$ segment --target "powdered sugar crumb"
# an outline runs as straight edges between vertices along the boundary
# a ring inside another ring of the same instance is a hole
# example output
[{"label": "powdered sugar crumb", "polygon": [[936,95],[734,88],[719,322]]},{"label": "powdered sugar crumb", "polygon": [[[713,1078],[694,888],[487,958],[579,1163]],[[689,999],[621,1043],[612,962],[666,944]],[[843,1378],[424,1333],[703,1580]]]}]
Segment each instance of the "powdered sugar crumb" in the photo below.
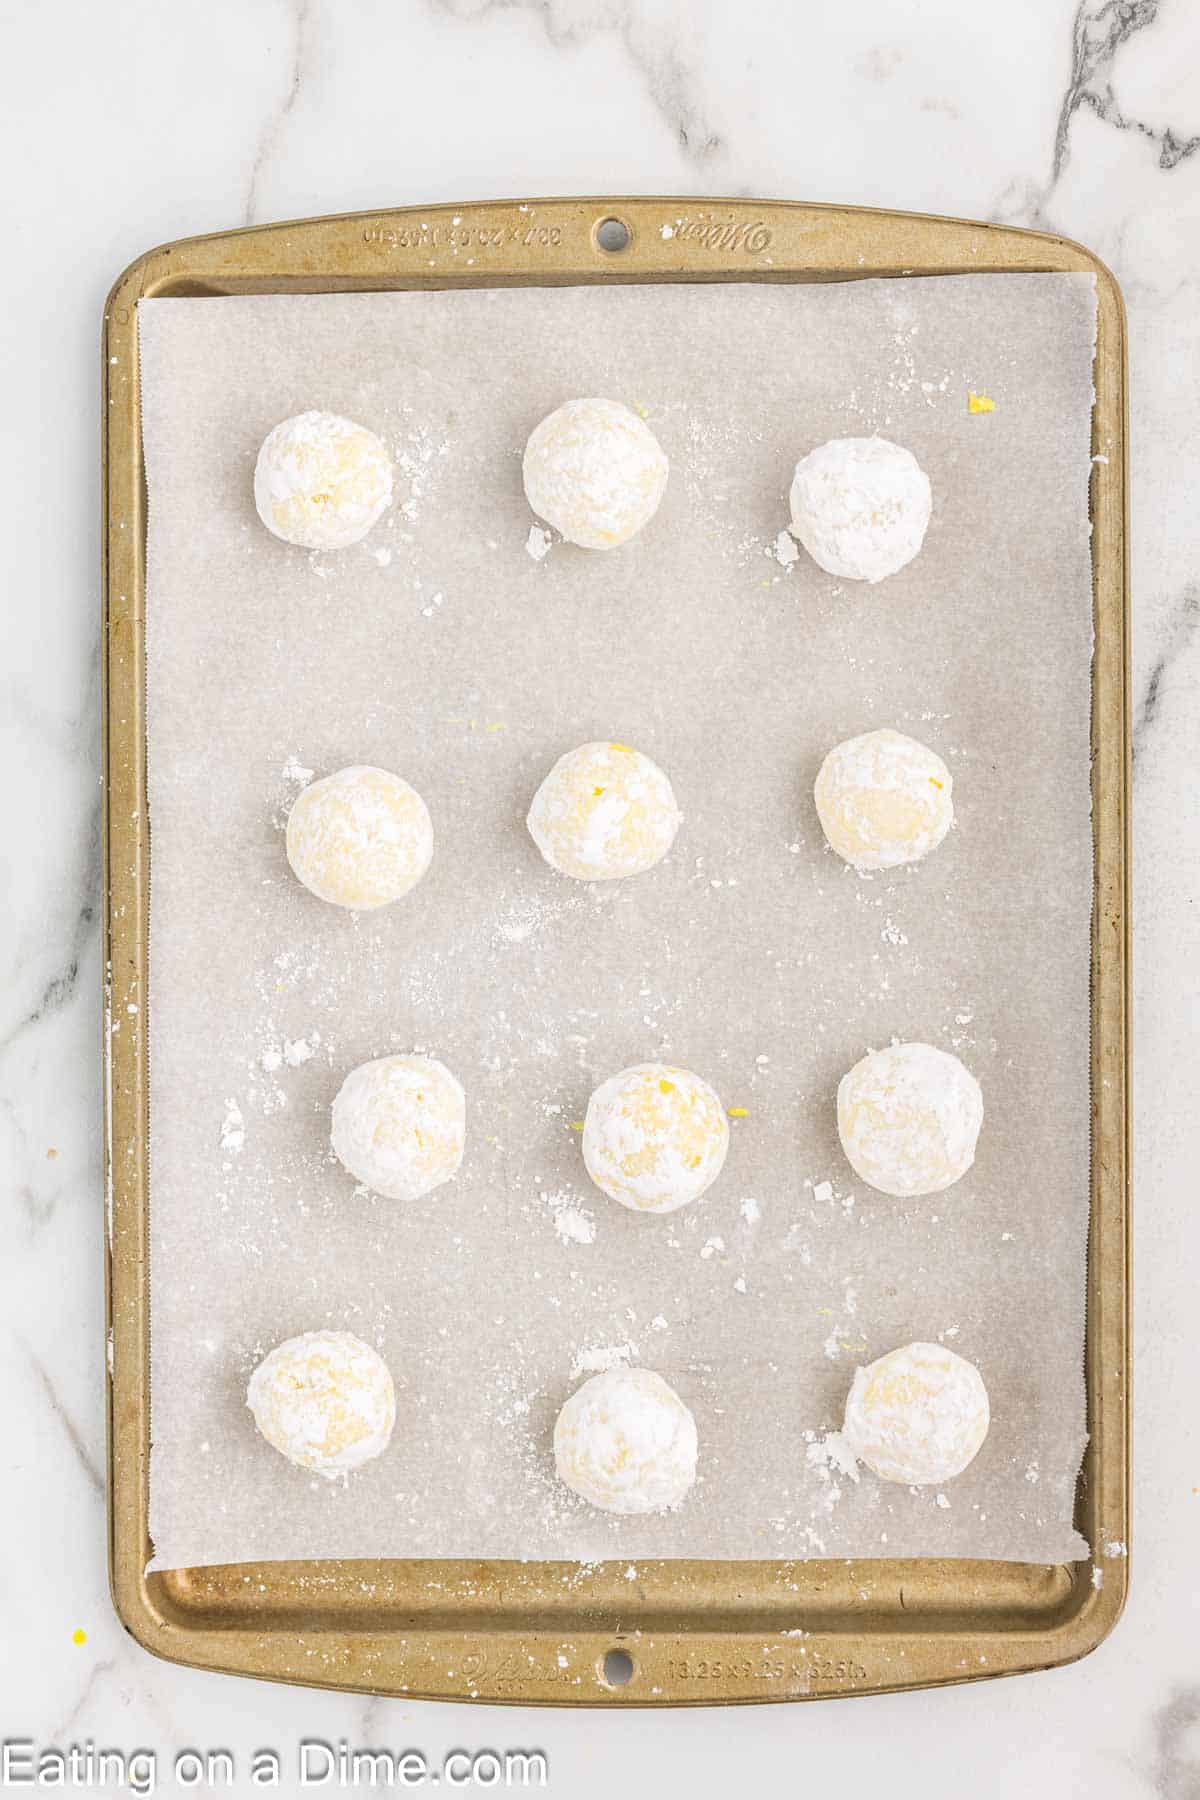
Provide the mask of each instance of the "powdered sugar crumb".
[{"label": "powdered sugar crumb", "polygon": [[566,1189],[555,1192],[545,1192],[539,1197],[552,1212],[554,1225],[559,1237],[564,1244],[588,1245],[594,1241],[596,1234],[596,1224],[593,1216],[574,1201],[574,1197]]},{"label": "powdered sugar crumb", "polygon": [[230,1098],[225,1101],[226,1109],[220,1132],[220,1149],[228,1154],[239,1154],[244,1147],[245,1139],[245,1124],[244,1117],[235,1098]]},{"label": "powdered sugar crumb", "polygon": [[571,1374],[573,1378],[583,1374],[599,1373],[630,1364],[638,1355],[637,1346],[630,1339],[621,1343],[606,1345],[598,1345],[580,1350],[573,1361]]},{"label": "powdered sugar crumb", "polygon": [[841,1431],[829,1431],[822,1438],[806,1432],[807,1446],[805,1455],[806,1465],[826,1487],[820,1502],[826,1513],[831,1513],[841,1496],[842,1489],[837,1479],[838,1475],[858,1483],[859,1479],[857,1459]]}]

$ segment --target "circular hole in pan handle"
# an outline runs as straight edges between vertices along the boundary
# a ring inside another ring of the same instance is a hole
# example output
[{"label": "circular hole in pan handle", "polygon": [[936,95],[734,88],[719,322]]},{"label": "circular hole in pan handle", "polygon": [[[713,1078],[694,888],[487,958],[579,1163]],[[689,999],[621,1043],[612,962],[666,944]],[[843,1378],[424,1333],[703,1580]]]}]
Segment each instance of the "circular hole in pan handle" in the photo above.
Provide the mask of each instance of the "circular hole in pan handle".
[{"label": "circular hole in pan handle", "polygon": [[622,220],[614,216],[607,216],[599,221],[594,228],[593,237],[598,248],[608,254],[618,254],[627,249],[632,239],[632,233],[628,225]]},{"label": "circular hole in pan handle", "polygon": [[635,1671],[635,1665],[631,1656],[624,1649],[614,1648],[605,1653],[602,1666],[604,1682],[610,1687],[620,1687],[629,1683],[633,1678]]}]

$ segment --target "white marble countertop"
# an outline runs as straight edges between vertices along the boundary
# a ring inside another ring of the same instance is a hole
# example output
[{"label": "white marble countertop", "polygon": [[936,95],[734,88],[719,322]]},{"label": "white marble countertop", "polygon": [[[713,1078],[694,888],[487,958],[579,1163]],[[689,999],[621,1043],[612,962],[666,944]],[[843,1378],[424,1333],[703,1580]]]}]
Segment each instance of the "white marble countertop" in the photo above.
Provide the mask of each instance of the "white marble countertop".
[{"label": "white marble countertop", "polygon": [[[67,0],[9,15],[4,86],[7,408],[0,435],[9,530],[0,755],[9,771],[0,891],[0,1161],[12,1234],[2,1269],[7,1471],[0,1576],[6,1738],[155,1747],[162,1792],[181,1748],[281,1749],[287,1765],[301,1736],[420,1747],[434,1760],[451,1746],[544,1747],[555,1795],[652,1794],[666,1780],[695,1794],[875,1791],[941,1797],[1200,1795],[1200,1409],[1196,1401],[1196,1296],[1200,1289],[1196,1029],[1200,1016],[1200,598],[1194,521],[1199,480],[1200,9],[1172,0],[1012,0],[1002,15],[974,0],[803,7],[787,0],[242,0],[98,6]],[[195,1674],[152,1660],[123,1633],[108,1602],[105,1555],[99,1044],[98,330],[104,295],[117,270],[153,242],[245,222],[446,198],[626,191],[744,194],[865,203],[1042,226],[1084,240],[1115,269],[1129,303],[1132,370],[1136,898],[1137,1514],[1132,1600],[1114,1636],[1082,1665],[1032,1677],[854,1704],[610,1715],[376,1702]]]}]

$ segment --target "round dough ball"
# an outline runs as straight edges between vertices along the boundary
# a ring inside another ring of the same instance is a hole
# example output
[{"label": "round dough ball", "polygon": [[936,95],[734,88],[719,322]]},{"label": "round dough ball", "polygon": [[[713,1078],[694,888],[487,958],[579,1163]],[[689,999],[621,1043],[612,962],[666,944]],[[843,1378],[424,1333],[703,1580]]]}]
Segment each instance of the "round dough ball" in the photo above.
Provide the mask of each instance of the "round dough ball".
[{"label": "round dough ball", "polygon": [[301,882],[317,897],[350,910],[367,911],[389,904],[409,892],[425,874],[433,855],[433,827],[425,802],[405,780],[389,771],[370,766],[350,766],[309,785],[296,798],[287,822],[286,847],[290,865]]},{"label": "round dough ball", "polygon": [[358,1182],[389,1199],[416,1200],[452,1178],[462,1164],[465,1142],[465,1092],[456,1078],[439,1060],[414,1055],[397,1055],[370,1061],[350,1071],[332,1105],[331,1142],[338,1159]]},{"label": "round dough ball", "polygon": [[583,1157],[590,1177],[601,1190],[630,1210],[663,1214],[674,1211],[699,1197],[718,1178],[729,1146],[729,1125],[722,1103],[710,1085],[691,1071],[657,1062],[630,1067],[602,1082],[589,1099],[582,1140]]},{"label": "round dough ball", "polygon": [[653,1371],[622,1366],[592,1376],[566,1401],[555,1424],[554,1445],[557,1474],[568,1487],[601,1510],[626,1515],[659,1512],[679,1506],[694,1483],[698,1445],[694,1416],[669,1384]]},{"label": "round dough ball", "polygon": [[652,431],[633,411],[617,402],[596,398],[569,400],[541,421],[530,435],[523,458],[524,487],[531,509],[572,543],[589,549],[609,549],[630,540],[655,514],[665,490],[670,464]]},{"label": "round dough ball", "polygon": [[847,1402],[843,1435],[851,1451],[882,1479],[909,1485],[942,1484],[962,1473],[981,1448],[989,1427],[989,1402],[983,1379],[973,1364],[942,1345],[917,1342],[898,1349],[857,1370]]},{"label": "round dough ball", "polygon": [[827,840],[839,856],[860,870],[881,870],[919,861],[942,842],[953,822],[952,777],[944,762],[926,746],[892,729],[882,729],[843,741],[828,753],[817,776],[814,793],[818,815]]},{"label": "round dough ball", "polygon": [[924,1043],[904,1043],[869,1053],[840,1080],[837,1097],[838,1128],[843,1149],[855,1172],[875,1189],[896,1197],[927,1195],[949,1188],[971,1168],[983,1117],[983,1100],[980,1085],[956,1056]]},{"label": "round dough ball", "polygon": [[655,866],[670,850],[682,819],[666,773],[648,757],[624,744],[594,741],[561,756],[534,795],[527,820],[529,830],[546,861],[560,872],[580,880],[610,880],[635,875]]},{"label": "round dough ball", "polygon": [[361,541],[392,501],[392,466],[386,449],[375,433],[336,414],[310,410],[281,422],[268,434],[259,451],[255,469],[254,490],[256,508],[267,529],[286,542],[313,550],[340,550]]},{"label": "round dough ball", "polygon": [[875,583],[895,573],[918,555],[932,513],[930,480],[908,450],[878,436],[867,438],[838,438],[820,445],[797,464],[790,494],[791,530],[818,565],[832,575]]},{"label": "round dough ball", "polygon": [[292,1462],[330,1478],[357,1468],[382,1453],[389,1441],[396,1418],[393,1380],[385,1363],[375,1350],[348,1332],[318,1330],[279,1343],[256,1368],[248,1385],[247,1402],[262,1437]]}]

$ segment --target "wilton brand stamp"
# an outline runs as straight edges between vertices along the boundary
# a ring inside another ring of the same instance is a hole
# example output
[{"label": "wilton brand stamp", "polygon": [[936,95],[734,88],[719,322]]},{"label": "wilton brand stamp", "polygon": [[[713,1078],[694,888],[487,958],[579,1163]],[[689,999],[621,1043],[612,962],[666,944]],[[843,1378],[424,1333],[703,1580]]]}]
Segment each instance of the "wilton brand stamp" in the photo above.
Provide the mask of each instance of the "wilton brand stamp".
[{"label": "wilton brand stamp", "polygon": [[676,239],[697,241],[710,249],[756,255],[761,254],[768,249],[772,241],[772,230],[762,221],[737,222],[732,220],[718,221],[702,217],[691,218],[685,217],[674,225],[672,234]]}]

